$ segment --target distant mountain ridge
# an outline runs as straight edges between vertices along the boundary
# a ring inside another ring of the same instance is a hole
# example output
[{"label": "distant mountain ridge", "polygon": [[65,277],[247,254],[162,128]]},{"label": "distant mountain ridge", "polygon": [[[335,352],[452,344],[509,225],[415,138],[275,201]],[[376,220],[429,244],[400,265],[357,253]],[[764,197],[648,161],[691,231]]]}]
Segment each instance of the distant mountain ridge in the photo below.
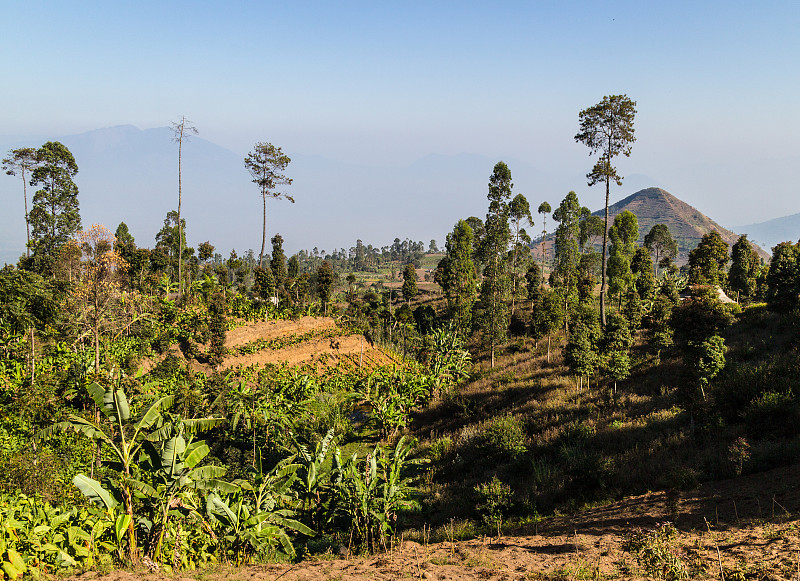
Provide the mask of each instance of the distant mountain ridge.
[{"label": "distant mountain ridge", "polygon": [[800,239],[800,213],[777,218],[768,221],[736,227],[736,230],[748,234],[749,238],[759,244],[767,248],[771,248],[784,241],[795,243]]},{"label": "distant mountain ridge", "polygon": [[[661,188],[651,187],[636,192],[609,207],[609,222],[612,223],[615,216],[626,209],[637,215],[639,227],[639,244],[642,244],[645,236],[655,224],[664,224],[668,226],[673,237],[678,244],[679,254],[676,262],[685,263],[688,259],[688,253],[695,248],[705,234],[716,230],[727,244],[732,247],[740,235],[725,228],[693,207]],[[769,255],[761,247],[756,245],[756,249],[763,258],[768,259]],[[592,214],[603,218],[604,210],[598,210]]]}]

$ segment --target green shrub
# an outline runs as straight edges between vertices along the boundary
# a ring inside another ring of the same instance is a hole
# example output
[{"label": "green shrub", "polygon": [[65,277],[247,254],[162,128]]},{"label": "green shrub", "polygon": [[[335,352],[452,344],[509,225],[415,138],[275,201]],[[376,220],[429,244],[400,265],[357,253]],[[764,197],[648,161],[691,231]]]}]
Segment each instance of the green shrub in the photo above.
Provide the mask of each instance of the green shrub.
[{"label": "green shrub", "polygon": [[745,411],[744,418],[747,429],[751,437],[764,437],[765,435],[782,436],[796,435],[800,429],[800,408],[791,392],[778,393],[773,391],[769,391],[754,399]]},{"label": "green shrub", "polygon": [[496,475],[491,480],[482,484],[477,485],[474,489],[477,499],[476,510],[486,525],[497,529],[499,535],[501,525],[504,518],[508,513],[512,505],[512,498],[513,494],[510,486],[499,480]]},{"label": "green shrub", "polygon": [[506,414],[493,419],[489,422],[484,432],[484,446],[488,453],[497,458],[508,460],[515,459],[526,452],[525,441],[526,436],[521,422],[510,414]]}]

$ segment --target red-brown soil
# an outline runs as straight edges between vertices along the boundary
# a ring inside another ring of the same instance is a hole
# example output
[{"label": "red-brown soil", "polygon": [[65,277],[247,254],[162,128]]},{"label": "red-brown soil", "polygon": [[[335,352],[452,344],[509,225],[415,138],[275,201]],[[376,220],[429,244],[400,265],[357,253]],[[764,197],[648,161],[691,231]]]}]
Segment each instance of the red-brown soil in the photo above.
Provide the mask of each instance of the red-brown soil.
[{"label": "red-brown soil", "polygon": [[[294,320],[260,321],[232,329],[226,335],[225,348],[232,349],[260,340],[270,341],[282,337],[300,336],[315,332],[325,332],[325,337],[312,337],[299,343],[276,349],[265,348],[253,353],[227,356],[218,369],[225,370],[242,366],[277,364],[284,363],[291,366],[313,365],[318,370],[340,366],[350,369],[357,368],[373,369],[377,367],[399,363],[393,356],[371,343],[362,335],[336,335],[336,323],[332,317],[307,317]],[[188,364],[194,371],[208,373],[212,371],[212,366],[189,359]],[[172,345],[169,350],[170,355],[186,358],[179,345]],[[145,371],[152,369],[159,360],[163,360],[165,356],[144,362]]]}]

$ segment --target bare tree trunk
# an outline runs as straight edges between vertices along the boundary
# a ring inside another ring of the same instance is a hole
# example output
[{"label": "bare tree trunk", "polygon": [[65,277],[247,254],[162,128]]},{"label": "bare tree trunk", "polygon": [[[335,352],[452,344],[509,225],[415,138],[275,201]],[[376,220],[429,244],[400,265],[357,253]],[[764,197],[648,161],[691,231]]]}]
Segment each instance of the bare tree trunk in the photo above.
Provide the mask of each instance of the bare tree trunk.
[{"label": "bare tree trunk", "polygon": [[35,340],[34,329],[32,326],[30,329],[30,343],[31,363],[30,370],[31,376],[31,385],[33,386],[35,378]]},{"label": "bare tree trunk", "polygon": [[29,216],[27,200],[27,185],[25,175],[25,169],[23,166],[22,171],[22,175],[24,198],[25,212],[26,230],[27,234],[26,255],[30,259],[30,231]]},{"label": "bare tree trunk", "polygon": [[604,328],[606,324],[606,314],[605,305],[606,289],[607,253],[608,228],[609,214],[610,178],[606,176],[606,181],[605,216],[604,226],[602,256],[602,272],[600,298],[600,307],[601,323]]},{"label": "bare tree trunk", "polygon": [[263,269],[263,259],[265,250],[266,232],[266,192],[262,190],[263,208],[263,217],[262,238],[262,242],[260,255],[259,260],[259,267]]},{"label": "bare tree trunk", "polygon": [[179,288],[178,295],[181,296],[182,292],[182,248],[183,244],[182,235],[181,210],[182,196],[182,143],[185,118],[182,118],[179,141],[179,170],[178,175],[179,195],[177,215],[178,227],[178,276]]}]

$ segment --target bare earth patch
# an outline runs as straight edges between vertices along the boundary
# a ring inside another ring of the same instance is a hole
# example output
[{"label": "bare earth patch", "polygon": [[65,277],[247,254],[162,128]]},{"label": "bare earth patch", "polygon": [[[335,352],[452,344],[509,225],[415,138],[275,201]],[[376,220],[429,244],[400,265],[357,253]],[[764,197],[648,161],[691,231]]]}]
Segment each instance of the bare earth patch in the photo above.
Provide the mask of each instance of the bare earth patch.
[{"label": "bare earth patch", "polygon": [[336,327],[334,319],[330,317],[315,318],[310,316],[306,316],[296,320],[261,321],[233,329],[227,332],[225,344],[225,348],[234,348],[255,340],[262,339],[269,340],[288,335],[300,335],[317,330],[331,329]]},{"label": "bare earth patch", "polygon": [[[796,513],[800,508],[800,492],[797,485],[800,472],[799,465],[737,479],[708,484],[695,491],[683,493],[650,493],[572,515],[553,518],[501,537],[437,543],[401,541],[379,554],[365,557],[324,555],[294,564],[275,564],[178,573],[170,579],[282,581],[351,581],[411,579],[462,581],[481,580],[500,581],[550,579],[650,579],[632,555],[623,550],[626,535],[640,528],[649,529],[664,521],[674,521],[680,530],[669,546],[673,554],[679,557],[690,577],[700,579],[722,579],[720,567],[725,579],[800,579],[800,533]],[[153,574],[119,571],[106,576],[88,572],[78,578],[102,581],[127,581],[168,578]]]},{"label": "bare earth patch", "polygon": [[285,363],[291,366],[307,364],[316,364],[318,368],[331,367],[344,362],[353,367],[365,367],[372,368],[383,365],[387,365],[396,362],[390,356],[374,346],[361,335],[352,335],[327,338],[312,339],[296,345],[274,350],[265,349],[255,353],[233,357],[227,357],[221,366],[222,370],[238,366],[243,366]]}]

